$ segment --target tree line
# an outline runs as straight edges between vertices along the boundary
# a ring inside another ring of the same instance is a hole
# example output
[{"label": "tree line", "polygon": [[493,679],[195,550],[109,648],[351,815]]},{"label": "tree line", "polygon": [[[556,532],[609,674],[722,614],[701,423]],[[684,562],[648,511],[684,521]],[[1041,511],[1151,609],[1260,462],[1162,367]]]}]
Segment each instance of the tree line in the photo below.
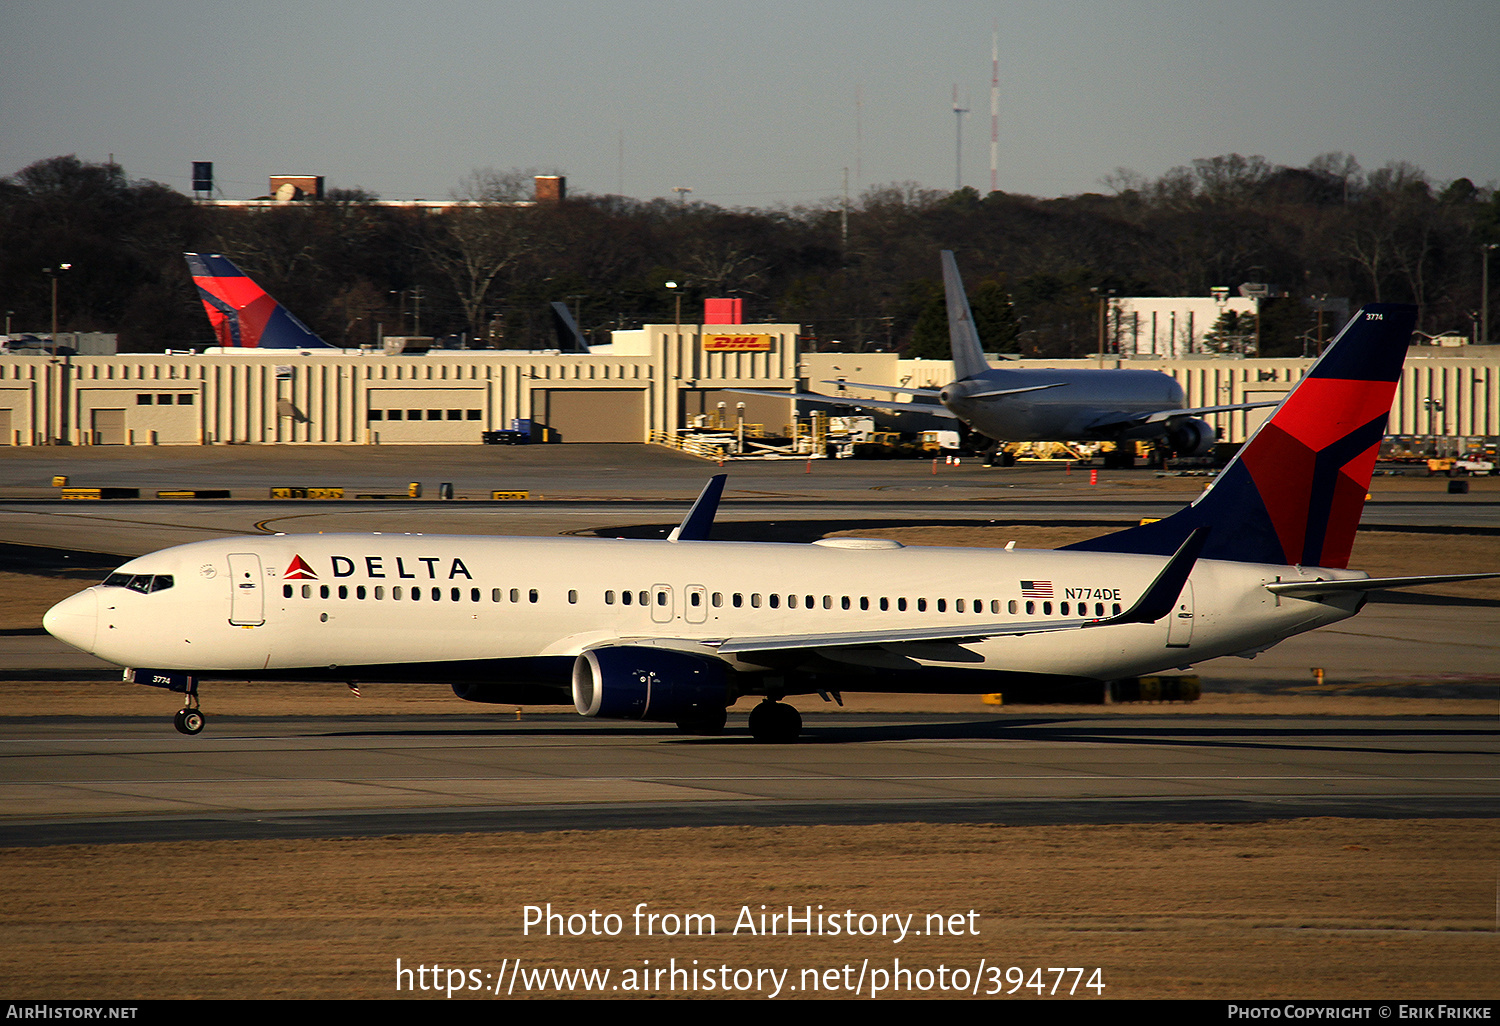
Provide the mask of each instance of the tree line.
[{"label": "tree line", "polygon": [[1334,152],[1297,169],[1235,154],[1198,160],[1151,180],[1122,169],[1106,177],[1103,192],[1048,199],[1000,192],[928,190],[909,183],[871,188],[853,201],[768,209],[731,209],[700,203],[575,194],[558,206],[512,204],[529,194],[530,172],[477,171],[455,189],[455,197],[489,202],[440,211],[382,206],[362,190],[330,190],[323,198],[254,209],[201,204],[160,183],[130,179],[119,165],[55,156],[0,180],[0,295],[16,332],[50,329],[52,269],[72,264],[58,279],[59,328],[119,332],[124,351],[155,351],[214,343],[181,254],[188,251],[223,252],[332,344],[358,347],[384,334],[464,335],[474,347],[541,348],[556,345],[547,303],[564,301],[592,342],[607,341],[609,329],[672,321],[680,293],[683,320],[696,320],[704,297],[740,297],[748,321],[802,323],[806,346],[825,349],[899,350],[913,356],[945,356],[947,331],[937,253],[952,248],[965,276],[980,333],[990,349],[1043,357],[1084,356],[1096,350],[1102,296],[1207,295],[1211,287],[1267,282],[1289,297],[1263,311],[1260,350],[1267,355],[1302,352],[1314,316],[1301,301],[1322,297],[1419,303],[1423,332],[1473,334],[1480,308],[1482,246],[1500,242],[1500,192],[1465,179],[1435,184],[1419,167],[1399,162],[1367,172],[1350,156]]}]

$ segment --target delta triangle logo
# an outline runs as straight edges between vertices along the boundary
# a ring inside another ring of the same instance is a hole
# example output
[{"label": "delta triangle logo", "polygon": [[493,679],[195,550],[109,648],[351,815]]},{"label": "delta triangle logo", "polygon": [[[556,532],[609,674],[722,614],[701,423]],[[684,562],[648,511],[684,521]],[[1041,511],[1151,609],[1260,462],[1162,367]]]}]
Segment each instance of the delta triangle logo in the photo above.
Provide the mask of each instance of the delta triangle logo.
[{"label": "delta triangle logo", "polygon": [[317,574],[300,555],[295,555],[283,576],[285,580],[299,579],[310,580],[318,580]]}]

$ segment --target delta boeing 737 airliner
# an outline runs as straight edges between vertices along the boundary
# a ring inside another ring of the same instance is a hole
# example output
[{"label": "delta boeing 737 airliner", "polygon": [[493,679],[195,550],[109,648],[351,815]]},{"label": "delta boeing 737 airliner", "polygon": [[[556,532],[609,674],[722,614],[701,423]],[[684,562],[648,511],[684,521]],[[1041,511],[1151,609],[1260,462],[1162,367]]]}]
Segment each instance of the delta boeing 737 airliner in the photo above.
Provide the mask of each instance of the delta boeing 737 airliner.
[{"label": "delta boeing 737 airliner", "polygon": [[1169,518],[1055,551],[910,548],[891,541],[838,538],[806,545],[708,541],[724,478],[715,477],[669,540],[305,534],[203,541],[132,559],[101,583],[56,605],[44,616],[46,630],[75,647],[128,667],[127,679],[185,693],[175,725],[186,734],[203,729],[197,686],[203,680],[419,681],[446,684],[468,700],[529,704],[569,700],[584,716],[674,722],[687,731],[721,731],[727,707],[746,695],[763,699],[751,710],[750,733],[765,741],[794,741],[802,722],[785,695],[859,690],[983,694],[1018,684],[1061,687],[1148,674],[1230,654],[1253,655],[1288,637],[1353,616],[1371,589],[1497,576],[1477,574],[1375,580],[1346,566],[1415,318],[1413,306],[1375,305],[1363,308],[1205,493]]}]

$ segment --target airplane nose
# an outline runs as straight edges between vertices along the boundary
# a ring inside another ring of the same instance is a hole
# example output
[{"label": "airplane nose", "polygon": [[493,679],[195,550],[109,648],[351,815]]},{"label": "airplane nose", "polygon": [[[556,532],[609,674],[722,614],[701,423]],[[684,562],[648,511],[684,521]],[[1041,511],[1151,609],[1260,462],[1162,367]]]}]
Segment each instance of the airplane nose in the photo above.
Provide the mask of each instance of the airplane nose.
[{"label": "airplane nose", "polygon": [[43,627],[53,636],[76,648],[89,652],[94,651],[98,619],[98,607],[97,594],[93,588],[63,600],[47,611],[43,618]]}]

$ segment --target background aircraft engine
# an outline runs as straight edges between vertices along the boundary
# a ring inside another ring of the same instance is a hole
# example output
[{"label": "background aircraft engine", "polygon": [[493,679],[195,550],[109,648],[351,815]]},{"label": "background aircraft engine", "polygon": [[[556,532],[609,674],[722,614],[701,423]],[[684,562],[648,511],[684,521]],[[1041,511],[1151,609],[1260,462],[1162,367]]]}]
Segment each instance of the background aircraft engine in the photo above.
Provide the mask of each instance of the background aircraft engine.
[{"label": "background aircraft engine", "polygon": [[1168,422],[1167,440],[1175,455],[1185,457],[1206,455],[1210,453],[1217,439],[1216,430],[1204,421],[1194,418],[1176,418]]},{"label": "background aircraft engine", "polygon": [[676,722],[723,712],[729,700],[725,668],[716,661],[660,648],[621,646],[585,651],[574,663],[572,686],[575,707],[581,715],[610,719],[631,719]]}]

